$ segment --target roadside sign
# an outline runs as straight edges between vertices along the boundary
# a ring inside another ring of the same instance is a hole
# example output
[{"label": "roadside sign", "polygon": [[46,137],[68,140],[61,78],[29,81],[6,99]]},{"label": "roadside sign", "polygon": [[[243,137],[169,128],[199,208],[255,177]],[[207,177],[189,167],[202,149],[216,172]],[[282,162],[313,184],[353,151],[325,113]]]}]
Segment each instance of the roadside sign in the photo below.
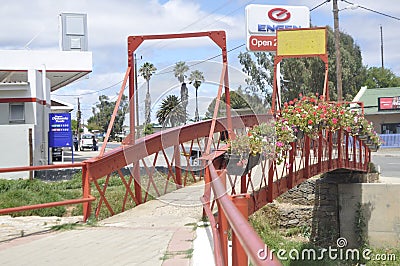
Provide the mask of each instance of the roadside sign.
[{"label": "roadside sign", "polygon": [[276,36],[261,36],[253,35],[249,37],[249,50],[254,51],[276,51],[277,40]]},{"label": "roadside sign", "polygon": [[71,113],[50,113],[49,116],[49,147],[72,147],[73,145],[72,137],[71,122]]},{"label": "roadside sign", "polygon": [[327,31],[325,27],[323,28],[311,28],[295,30],[279,30],[277,34],[278,49],[277,50],[277,56],[310,56],[325,55],[327,52]]},{"label": "roadside sign", "polygon": [[248,51],[267,51],[272,52],[276,51],[276,37],[275,39],[277,30],[288,29],[310,28],[310,12],[307,6],[286,6],[264,5],[251,4],[251,5],[246,6],[245,12],[246,20],[246,39]]}]

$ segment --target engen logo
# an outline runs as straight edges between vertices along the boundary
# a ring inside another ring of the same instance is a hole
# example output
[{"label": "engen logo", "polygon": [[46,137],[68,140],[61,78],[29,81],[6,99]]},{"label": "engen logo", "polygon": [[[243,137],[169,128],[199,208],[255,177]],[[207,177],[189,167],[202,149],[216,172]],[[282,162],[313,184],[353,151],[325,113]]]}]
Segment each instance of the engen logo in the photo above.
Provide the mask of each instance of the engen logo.
[{"label": "engen logo", "polygon": [[268,12],[268,16],[272,21],[283,22],[289,20],[291,16],[291,14],[287,9],[281,8],[273,8]]},{"label": "engen logo", "polygon": [[281,24],[272,25],[264,24],[258,24],[258,32],[275,33],[277,30],[282,29],[294,29],[301,28],[301,26],[295,25],[286,24],[291,17],[291,14],[287,9],[278,7],[270,9],[267,13],[268,17],[271,21],[274,21]]}]

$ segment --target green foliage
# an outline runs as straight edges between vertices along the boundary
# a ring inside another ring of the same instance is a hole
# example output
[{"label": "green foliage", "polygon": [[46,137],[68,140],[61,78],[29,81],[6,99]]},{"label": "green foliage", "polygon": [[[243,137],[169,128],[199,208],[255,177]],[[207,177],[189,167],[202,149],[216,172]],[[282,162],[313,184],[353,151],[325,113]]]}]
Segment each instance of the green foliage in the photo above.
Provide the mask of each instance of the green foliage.
[{"label": "green foliage", "polygon": [[185,80],[186,75],[185,74],[189,69],[189,68],[184,61],[180,61],[176,63],[174,67],[174,75],[178,80],[181,83],[183,83]]},{"label": "green foliage", "polygon": [[149,124],[151,120],[151,99],[149,90],[150,86],[150,81],[151,77],[153,74],[157,69],[152,63],[146,62],[140,67],[139,71],[140,75],[146,80],[147,85],[147,89],[145,101],[145,124]]},{"label": "green foliage", "polygon": [[[237,91],[230,91],[231,109],[235,110],[240,109],[251,109],[252,113],[258,114],[267,113],[268,111],[263,101],[260,97],[254,94],[243,92],[240,87]],[[225,101],[225,93],[223,93],[221,97],[220,108],[219,106],[218,117],[226,116],[225,113],[226,108]],[[216,101],[215,97],[209,105],[206,114],[205,113],[206,118],[212,118],[213,116]]]},{"label": "green foliage", "polygon": [[202,83],[205,79],[202,72],[197,70],[195,70],[191,72],[189,79],[190,83],[195,87],[196,103],[195,116],[195,121],[199,121],[198,102],[198,90]]},{"label": "green foliage", "polygon": [[[96,106],[92,108],[93,115],[89,118],[87,122],[90,127],[89,129],[96,129],[105,132],[107,131],[116,103],[116,101],[110,101],[109,97],[105,95],[101,95],[99,98],[99,102]],[[114,123],[113,127],[110,134],[112,138],[118,133],[122,132],[122,128],[127,110],[128,106],[128,101],[127,96],[123,95],[120,103]]]},{"label": "green foliage", "polygon": [[71,127],[73,132],[76,132],[77,130],[77,120],[73,119],[71,119]]},{"label": "green foliage", "polygon": [[143,129],[144,136],[145,135],[149,135],[154,133],[153,126],[153,124],[146,124]]},{"label": "green foliage", "polygon": [[398,77],[389,69],[383,69],[380,67],[371,67],[367,69],[366,75],[366,79],[363,85],[368,87],[369,88],[383,88],[396,87],[400,87],[400,77]]},{"label": "green foliage", "polygon": [[176,95],[168,95],[162,102],[159,110],[158,110],[156,115],[159,123],[163,125],[170,125],[171,127],[175,127],[185,122],[186,120],[187,115],[180,100],[179,99]]},{"label": "green foliage", "polygon": [[364,248],[368,247],[368,241],[367,234],[366,229],[367,231],[367,223],[366,218],[363,212],[363,206],[361,203],[357,203],[357,207],[355,216],[355,220],[354,224],[355,232],[357,236],[357,240],[359,247]]},{"label": "green foliage", "polygon": [[[64,181],[49,183],[34,179],[35,180],[0,180],[0,208],[8,208],[29,205],[60,201],[70,199],[75,199],[81,197],[82,193],[81,186],[81,177],[75,176],[74,178],[68,181]],[[31,215],[48,216],[63,216],[66,212],[65,206],[49,208],[13,213],[12,216],[27,216]]]},{"label": "green foliage", "polygon": [[192,85],[196,88],[196,92],[201,85],[201,83],[205,81],[205,79],[203,74],[204,73],[198,70],[193,70],[195,71],[192,71],[189,77],[189,80]]},{"label": "green foliage", "polygon": [[83,225],[84,224],[70,223],[65,223],[67,224],[56,225],[51,227],[52,230],[57,231],[63,231],[76,229],[78,227],[82,227]]},{"label": "green foliage", "polygon": [[189,69],[189,68],[184,61],[180,61],[175,64],[174,69],[174,75],[178,80],[181,84],[180,96],[180,100],[182,105],[183,111],[185,114],[185,121],[183,122],[186,122],[186,116],[188,101],[188,89],[185,82],[186,75],[185,74]]}]

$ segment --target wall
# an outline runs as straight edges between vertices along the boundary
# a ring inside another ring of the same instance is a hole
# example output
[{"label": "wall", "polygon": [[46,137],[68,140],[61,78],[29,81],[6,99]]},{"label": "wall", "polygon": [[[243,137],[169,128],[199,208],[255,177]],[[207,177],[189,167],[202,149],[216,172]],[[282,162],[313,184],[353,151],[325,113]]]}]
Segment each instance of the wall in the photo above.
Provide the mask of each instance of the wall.
[{"label": "wall", "polygon": [[400,246],[400,184],[383,184],[378,183],[370,184],[361,184],[339,184],[339,188],[340,222],[340,230],[341,236],[346,238],[351,245],[357,244],[357,236],[355,232],[355,221],[358,209],[362,211],[362,215],[365,219],[366,225],[365,231],[368,236],[370,246],[375,247]]},{"label": "wall", "polygon": [[[26,83],[0,86],[0,98],[7,98],[11,103],[14,98],[26,99],[25,105],[25,124],[9,124],[9,103],[0,103],[0,133],[2,152],[0,158],[0,167],[29,166],[29,153],[28,136],[29,128],[32,128],[33,165],[40,165],[47,164],[48,150],[47,146],[48,140],[48,116],[50,109],[50,84],[48,79],[41,74],[46,71],[42,68],[42,73],[37,70],[31,69],[27,70],[28,83]],[[12,173],[0,175],[3,178],[27,178],[26,173]],[[35,102],[29,100],[33,98],[37,98]]]},{"label": "wall", "polygon": [[389,114],[389,113],[382,112],[382,114],[374,115],[367,115],[365,116],[367,120],[372,122],[376,131],[381,134],[385,133],[383,132],[381,132],[381,125],[384,124],[391,123],[395,123],[400,124],[400,113]]},{"label": "wall", "polygon": [[[25,166],[29,166],[29,144],[28,140],[29,136],[29,128],[33,128],[35,126],[31,124],[21,124],[17,125],[0,125],[0,146],[2,150],[2,156],[0,156],[0,167],[2,168],[6,167]],[[0,174],[0,178],[13,179],[24,178],[28,178],[29,174],[25,172],[16,172],[14,173],[6,173]]]},{"label": "wall", "polygon": [[[397,234],[391,231],[380,232],[378,228],[385,228],[385,227],[378,223],[385,223],[386,228],[398,228],[400,229],[400,218],[397,216],[390,219],[390,214],[385,214],[390,208],[395,214],[400,213],[399,204],[396,197],[395,191],[399,192],[400,187],[393,187],[393,193],[389,192],[387,184],[378,184],[378,174],[363,174],[355,172],[337,170],[333,172],[325,174],[323,178],[311,178],[278,197],[273,203],[269,204],[263,209],[267,218],[273,226],[277,226],[281,228],[310,228],[310,241],[319,246],[326,247],[330,246],[335,247],[338,237],[345,237],[348,241],[350,247],[358,246],[355,236],[355,207],[357,202],[361,202],[363,197],[368,204],[374,199],[378,199],[381,206],[373,204],[372,207],[380,210],[365,215],[372,224],[368,224],[368,233],[371,240],[371,246],[377,246],[377,243],[383,243],[382,239],[389,237],[389,243],[394,243],[391,239]],[[364,189],[360,190],[355,189],[351,190],[353,186],[363,186]],[[385,207],[384,208],[384,204],[389,204]],[[385,199],[381,198],[385,195]]]}]

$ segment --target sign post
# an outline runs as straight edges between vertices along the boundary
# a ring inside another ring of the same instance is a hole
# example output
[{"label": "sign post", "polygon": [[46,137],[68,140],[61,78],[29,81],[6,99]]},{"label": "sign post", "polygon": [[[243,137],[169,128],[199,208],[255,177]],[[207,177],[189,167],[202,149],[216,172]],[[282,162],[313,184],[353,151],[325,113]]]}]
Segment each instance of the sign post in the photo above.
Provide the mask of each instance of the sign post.
[{"label": "sign post", "polygon": [[[49,113],[49,129],[50,127],[49,136],[49,147],[71,147],[72,155],[72,164],[74,161],[73,142],[72,138],[71,121],[71,113]],[[49,158],[50,161],[50,155]]]}]

